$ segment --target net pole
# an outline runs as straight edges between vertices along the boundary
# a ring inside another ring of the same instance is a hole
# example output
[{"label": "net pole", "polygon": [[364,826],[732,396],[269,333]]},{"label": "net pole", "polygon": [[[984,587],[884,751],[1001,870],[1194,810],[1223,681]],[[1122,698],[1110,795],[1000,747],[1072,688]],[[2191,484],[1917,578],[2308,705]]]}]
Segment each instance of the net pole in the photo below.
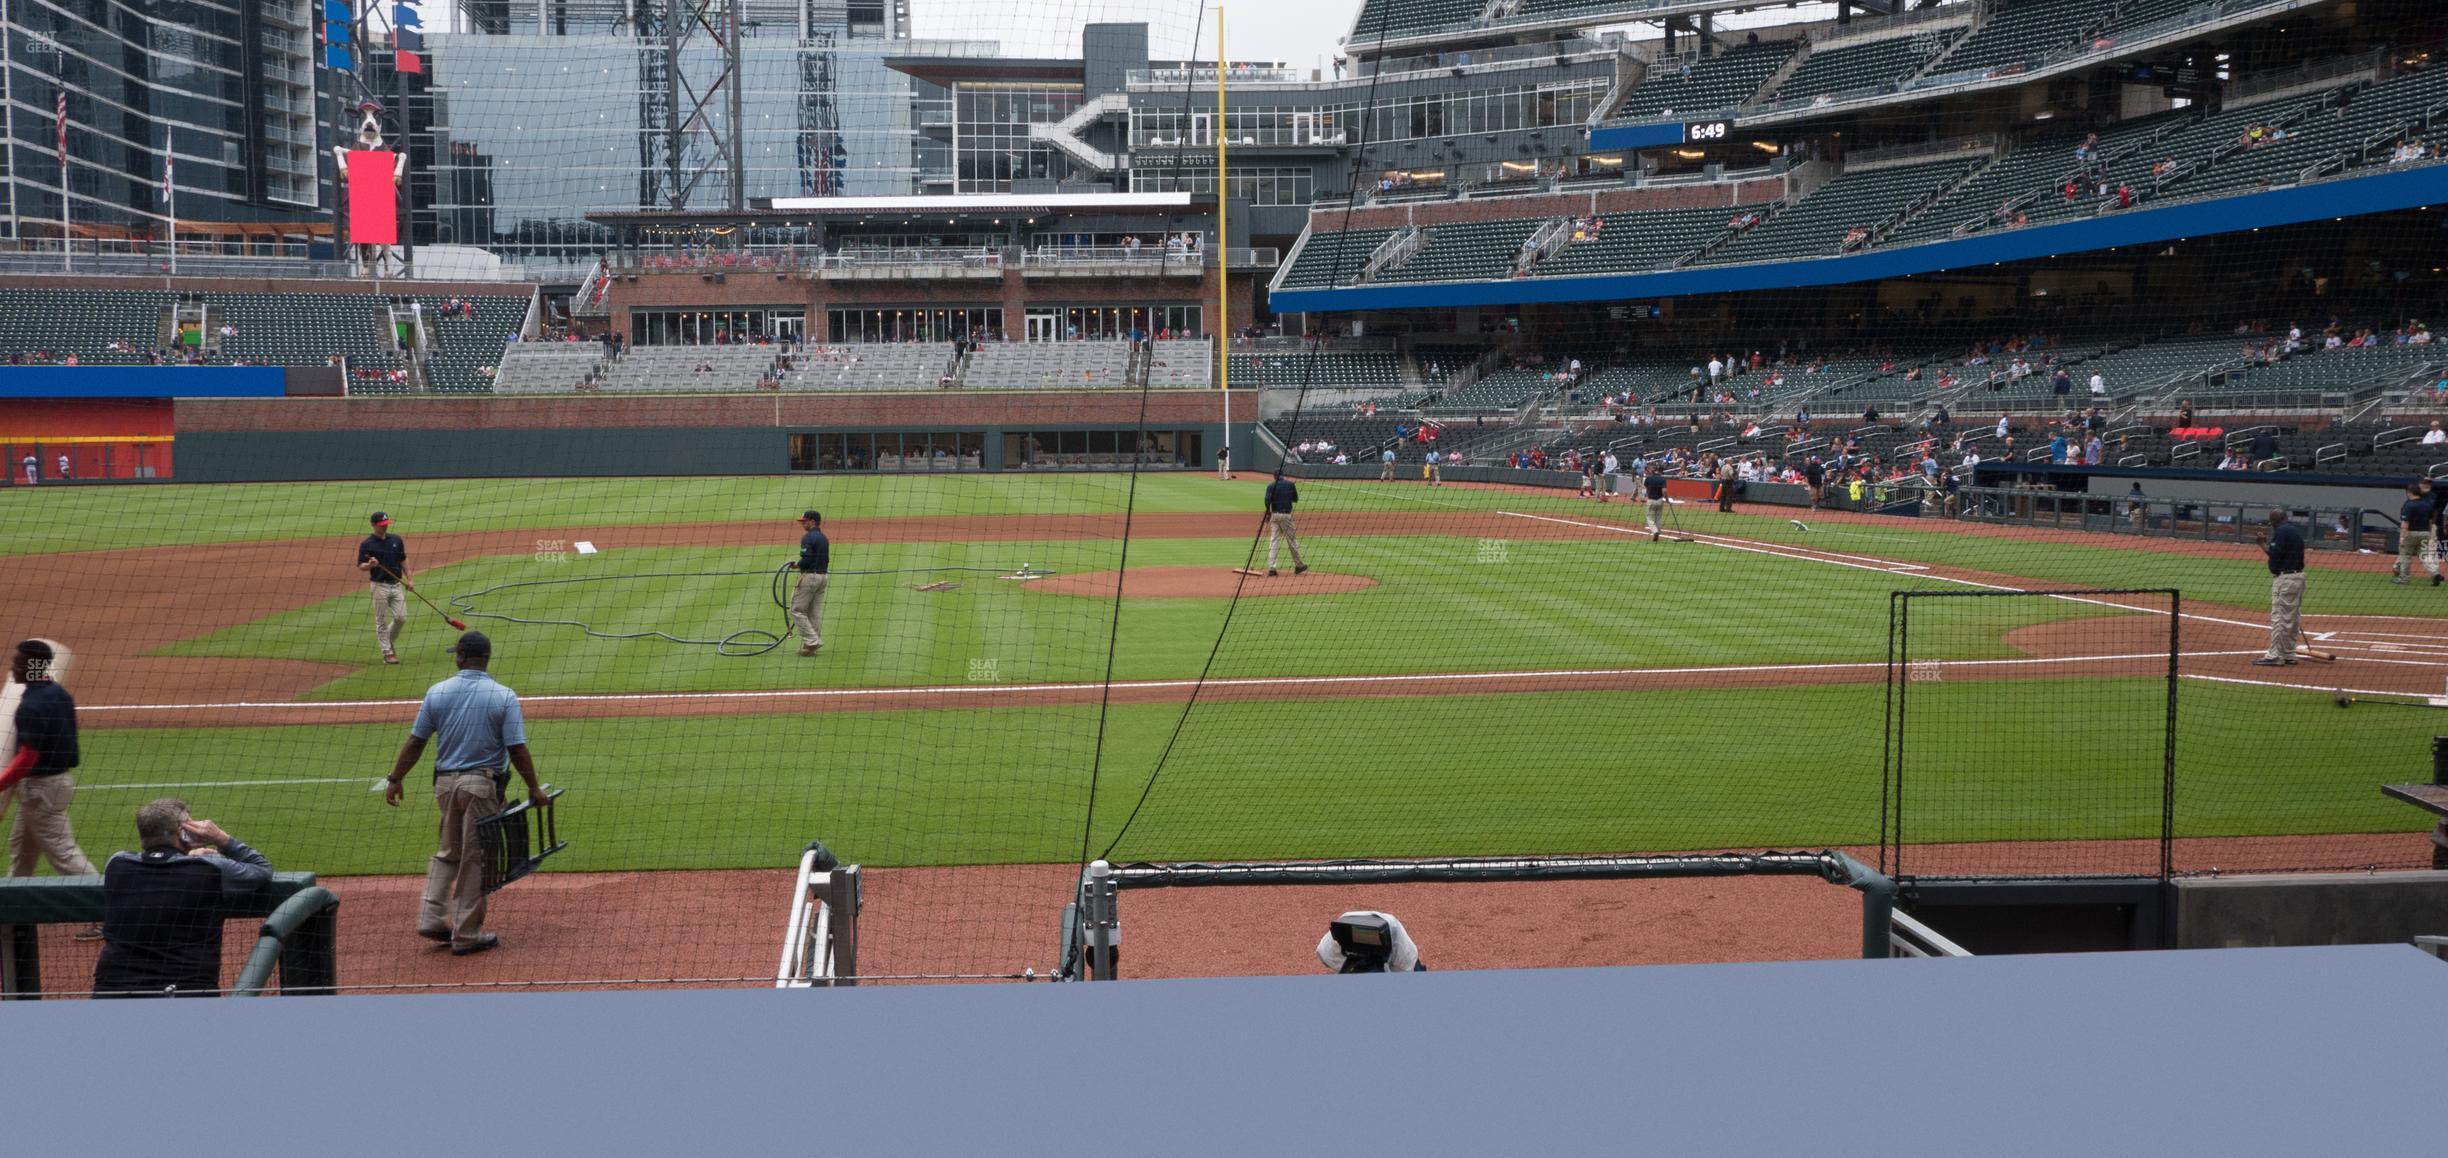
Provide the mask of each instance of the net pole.
[{"label": "net pole", "polygon": [[2166,720],[2164,731],[2163,766],[2162,823],[2160,838],[2160,878],[2162,882],[2171,881],[2173,874],[2173,835],[2175,815],[2177,728],[2178,724],[2181,648],[2182,598],[2180,590],[2169,590]]}]

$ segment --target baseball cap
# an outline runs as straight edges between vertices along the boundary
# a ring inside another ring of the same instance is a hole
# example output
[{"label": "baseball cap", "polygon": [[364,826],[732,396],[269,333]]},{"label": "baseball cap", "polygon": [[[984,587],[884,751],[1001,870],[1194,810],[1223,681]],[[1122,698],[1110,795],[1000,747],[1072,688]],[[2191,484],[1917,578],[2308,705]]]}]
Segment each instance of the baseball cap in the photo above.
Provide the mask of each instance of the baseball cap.
[{"label": "baseball cap", "polygon": [[480,632],[471,630],[464,633],[454,645],[454,653],[461,656],[482,657],[490,657],[492,650],[491,642],[488,637]]},{"label": "baseball cap", "polygon": [[810,520],[821,522],[821,517],[818,511],[811,509],[804,511],[799,518],[802,520]]},{"label": "baseball cap", "polygon": [[370,524],[378,526],[386,526],[390,524],[391,520],[389,516],[385,512],[377,511],[372,514],[370,518]]}]

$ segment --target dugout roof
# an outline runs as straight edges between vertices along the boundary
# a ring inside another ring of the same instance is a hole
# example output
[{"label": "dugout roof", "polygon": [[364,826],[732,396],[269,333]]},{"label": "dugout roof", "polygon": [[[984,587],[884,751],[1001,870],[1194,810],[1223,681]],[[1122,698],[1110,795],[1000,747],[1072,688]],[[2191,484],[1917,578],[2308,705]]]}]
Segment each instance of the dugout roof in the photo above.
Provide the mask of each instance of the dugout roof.
[{"label": "dugout roof", "polygon": [[[20,1003],[5,1014],[16,1056],[43,1059],[55,1079],[13,1105],[7,1136],[23,1153],[149,1153],[172,1137],[223,1140],[253,1155],[430,1149],[444,1127],[477,1134],[494,1153],[1220,1154],[1707,1154],[2420,1153],[2437,1147],[2431,1008],[2448,966],[2407,945],[1975,958],[1018,985]],[[493,1095],[437,1118],[436,1088],[472,1077]],[[160,1053],[182,1041],[203,1054],[183,1064]]]}]

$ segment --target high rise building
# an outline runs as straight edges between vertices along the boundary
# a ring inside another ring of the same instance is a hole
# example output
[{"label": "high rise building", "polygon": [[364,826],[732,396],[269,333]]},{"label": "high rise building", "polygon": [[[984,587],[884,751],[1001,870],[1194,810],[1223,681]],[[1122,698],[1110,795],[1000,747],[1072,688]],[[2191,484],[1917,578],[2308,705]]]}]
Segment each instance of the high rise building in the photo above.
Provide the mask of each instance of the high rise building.
[{"label": "high rise building", "polygon": [[[415,234],[418,242],[479,246],[514,257],[584,259],[600,251],[607,238],[584,218],[589,211],[675,207],[717,209],[755,199],[817,195],[902,195],[917,192],[921,170],[946,165],[917,133],[914,82],[883,64],[887,57],[913,51],[904,0],[748,0],[743,5],[736,93],[723,91],[723,52],[713,36],[692,33],[689,5],[668,0],[474,0],[440,18],[427,11],[428,72],[410,84]],[[928,44],[923,51],[987,54],[992,44]],[[736,116],[741,156],[726,155]]]},{"label": "high rise building", "polygon": [[60,237],[64,195],[68,228],[80,239],[136,244],[159,242],[172,216],[163,192],[166,170],[175,179],[180,236],[190,242],[217,241],[234,252],[303,254],[311,233],[329,231],[328,118],[320,111],[316,0],[159,0],[137,5],[97,5],[69,0],[13,0],[0,8],[0,133],[11,145],[0,161],[0,230],[21,239]]}]

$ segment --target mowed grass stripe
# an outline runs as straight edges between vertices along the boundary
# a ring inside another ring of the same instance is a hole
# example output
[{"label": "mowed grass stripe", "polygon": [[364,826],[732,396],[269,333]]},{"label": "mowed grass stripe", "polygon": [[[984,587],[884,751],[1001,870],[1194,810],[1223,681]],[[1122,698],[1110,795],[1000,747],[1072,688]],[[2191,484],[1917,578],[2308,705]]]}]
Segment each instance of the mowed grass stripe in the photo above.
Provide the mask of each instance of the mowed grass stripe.
[{"label": "mowed grass stripe", "polygon": [[[1135,859],[1452,855],[1863,844],[1876,839],[1882,689],[1877,685],[1748,690],[1203,703],[1116,856]],[[571,789],[560,828],[573,844],[556,869],[782,868],[809,838],[871,865],[1065,861],[1079,854],[1096,717],[1093,707],[538,722],[532,740],[546,779]],[[2137,722],[2161,685],[2129,680],[1967,685],[1961,729],[1977,741],[1954,789],[1917,796],[1910,821],[1919,840],[1997,840],[2155,833],[2157,797],[2125,788],[2105,793],[2083,761],[2141,783],[2152,775],[2151,733],[2105,734],[2102,721]],[[2350,730],[2315,725],[2337,711],[2317,694],[2187,684],[2179,756],[2179,835],[2252,835],[2420,830],[2422,817],[2379,796],[2369,753],[2426,751],[2432,720],[2414,713],[2368,713]],[[397,726],[92,731],[80,777],[86,785],[147,784],[380,776],[405,729]],[[329,873],[415,872],[430,849],[432,815],[420,797],[398,812],[351,784],[193,789],[190,802],[287,865]],[[1118,706],[1109,723],[1093,851],[1103,851],[1136,801],[1179,707]],[[121,847],[142,792],[81,793],[74,816],[89,852]],[[2239,761],[2218,725],[2240,718],[2290,740],[2286,760]]]},{"label": "mowed grass stripe", "polygon": [[[826,602],[826,654],[809,663],[782,649],[745,659],[658,639],[592,639],[575,628],[486,620],[481,613],[581,622],[619,635],[654,629],[709,640],[746,628],[781,632],[769,569],[775,555],[762,549],[616,551],[562,564],[513,555],[467,561],[422,574],[419,587],[441,600],[505,582],[602,574],[604,581],[520,587],[469,598],[470,622],[498,636],[501,676],[531,694],[918,686],[966,680],[971,660],[992,660],[1000,680],[1071,682],[1103,679],[1112,608],[1109,599],[1051,594],[981,572],[853,574],[857,570],[1119,561],[1119,543],[903,543],[840,548]],[[1644,543],[1525,541],[1504,546],[1500,562],[1455,561],[1452,538],[1361,536],[1316,541],[1317,567],[1375,577],[1377,587],[1345,594],[1243,599],[1211,674],[1226,677],[1860,661],[1884,659],[1889,576],[1847,569],[1798,573],[1784,560]],[[168,655],[312,660],[358,669],[314,691],[316,699],[385,699],[421,693],[451,634],[420,606],[401,645],[413,662],[394,668],[375,663],[364,596],[354,593],[162,649]],[[1129,598],[1123,610],[1117,679],[1185,678],[1204,671],[1228,607],[1226,599]],[[1998,634],[2026,622],[2140,617],[2078,602],[2031,600],[1995,603],[1996,615],[1958,629],[1923,632],[1918,644],[1930,658],[2006,656]],[[1133,567],[1231,566],[1247,547],[1240,539],[1166,539],[1133,544]],[[950,592],[912,590],[937,577],[962,584]],[[722,577],[650,577],[657,573],[746,572]],[[1244,589],[1263,593],[1271,581],[1259,576]]]}]

